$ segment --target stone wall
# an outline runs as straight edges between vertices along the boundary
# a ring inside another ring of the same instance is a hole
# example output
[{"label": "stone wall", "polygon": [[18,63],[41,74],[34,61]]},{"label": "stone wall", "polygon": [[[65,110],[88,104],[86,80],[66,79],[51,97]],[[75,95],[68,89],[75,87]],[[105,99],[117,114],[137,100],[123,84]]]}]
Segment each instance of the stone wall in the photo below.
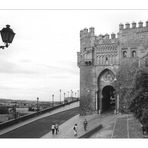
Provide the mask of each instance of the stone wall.
[{"label": "stone wall", "polygon": [[81,114],[85,114],[83,113],[87,112],[87,114],[95,111],[95,91],[96,85],[95,80],[94,82],[95,76],[94,67],[92,66],[81,66],[80,71],[80,104]]},{"label": "stone wall", "polygon": [[[103,88],[99,88],[98,82],[98,78],[102,71],[106,69],[108,69],[112,71],[116,76],[118,71],[118,70],[122,61],[128,59],[127,61],[129,62],[135,60],[139,61],[139,65],[146,62],[144,61],[146,60],[142,60],[142,57],[148,54],[148,21],[144,27],[142,22],[139,22],[137,27],[135,22],[133,22],[130,28],[130,24],[128,23],[125,24],[125,29],[123,24],[119,24],[119,30],[117,38],[113,32],[110,37],[110,34],[100,35],[99,36],[95,35],[94,29],[93,27],[89,28],[89,30],[86,28],[80,31],[80,52],[78,52],[78,65],[80,69],[80,104],[81,114],[89,114],[97,111],[98,110],[97,103],[97,96],[96,94]],[[123,54],[125,53],[126,55]]]}]

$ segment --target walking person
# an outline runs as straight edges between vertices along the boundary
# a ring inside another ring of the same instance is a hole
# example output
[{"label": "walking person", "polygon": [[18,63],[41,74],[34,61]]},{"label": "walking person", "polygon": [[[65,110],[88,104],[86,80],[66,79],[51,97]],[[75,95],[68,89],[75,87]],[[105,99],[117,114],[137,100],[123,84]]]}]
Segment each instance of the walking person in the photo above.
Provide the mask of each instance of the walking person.
[{"label": "walking person", "polygon": [[76,123],[73,128],[75,138],[77,136],[77,132],[78,128]]},{"label": "walking person", "polygon": [[59,127],[57,123],[55,125],[55,131],[57,135],[59,131]]},{"label": "walking person", "polygon": [[83,123],[84,129],[86,132],[87,128],[88,123],[86,119],[85,119]]},{"label": "walking person", "polygon": [[55,124],[52,124],[51,128],[52,132],[52,135],[54,135],[55,131]]}]

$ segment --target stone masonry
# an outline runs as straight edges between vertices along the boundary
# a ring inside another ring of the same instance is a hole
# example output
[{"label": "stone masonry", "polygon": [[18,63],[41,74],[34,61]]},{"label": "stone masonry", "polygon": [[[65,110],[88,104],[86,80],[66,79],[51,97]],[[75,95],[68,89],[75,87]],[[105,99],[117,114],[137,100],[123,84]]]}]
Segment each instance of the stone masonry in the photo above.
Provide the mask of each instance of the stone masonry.
[{"label": "stone masonry", "polygon": [[147,56],[148,48],[148,21],[146,21],[145,25],[140,21],[137,26],[136,22],[134,22],[130,25],[129,23],[119,25],[119,31],[117,35],[113,33],[111,35],[107,34],[97,36],[93,27],[89,28],[89,30],[86,28],[80,31],[80,52],[77,53],[77,59],[78,65],[80,69],[80,103],[81,115],[90,114],[97,112],[102,112],[102,91],[105,86],[112,86],[113,82],[116,81],[116,75],[121,64],[122,60],[131,59],[128,61],[135,59],[143,63],[143,57]]}]

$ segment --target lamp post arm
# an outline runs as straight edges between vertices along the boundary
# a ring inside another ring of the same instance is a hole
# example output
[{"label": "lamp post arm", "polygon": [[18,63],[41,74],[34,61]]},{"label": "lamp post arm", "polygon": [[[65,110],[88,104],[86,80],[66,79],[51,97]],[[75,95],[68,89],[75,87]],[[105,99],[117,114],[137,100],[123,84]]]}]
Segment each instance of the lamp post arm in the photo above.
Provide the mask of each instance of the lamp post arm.
[{"label": "lamp post arm", "polygon": [[0,46],[0,49],[4,49],[6,47],[4,46]]},{"label": "lamp post arm", "polygon": [[9,44],[8,43],[4,46],[0,46],[0,49],[4,49],[5,47],[8,48]]}]

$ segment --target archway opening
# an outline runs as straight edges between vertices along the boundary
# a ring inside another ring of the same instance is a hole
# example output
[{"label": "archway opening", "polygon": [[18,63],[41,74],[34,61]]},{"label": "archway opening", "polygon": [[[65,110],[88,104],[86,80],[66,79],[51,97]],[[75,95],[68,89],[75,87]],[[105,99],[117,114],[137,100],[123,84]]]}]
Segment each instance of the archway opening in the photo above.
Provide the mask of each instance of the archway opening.
[{"label": "archway opening", "polygon": [[115,90],[113,87],[114,86],[108,85],[106,86],[102,89],[102,112],[111,111],[113,111],[115,108],[115,92],[114,94]]}]

